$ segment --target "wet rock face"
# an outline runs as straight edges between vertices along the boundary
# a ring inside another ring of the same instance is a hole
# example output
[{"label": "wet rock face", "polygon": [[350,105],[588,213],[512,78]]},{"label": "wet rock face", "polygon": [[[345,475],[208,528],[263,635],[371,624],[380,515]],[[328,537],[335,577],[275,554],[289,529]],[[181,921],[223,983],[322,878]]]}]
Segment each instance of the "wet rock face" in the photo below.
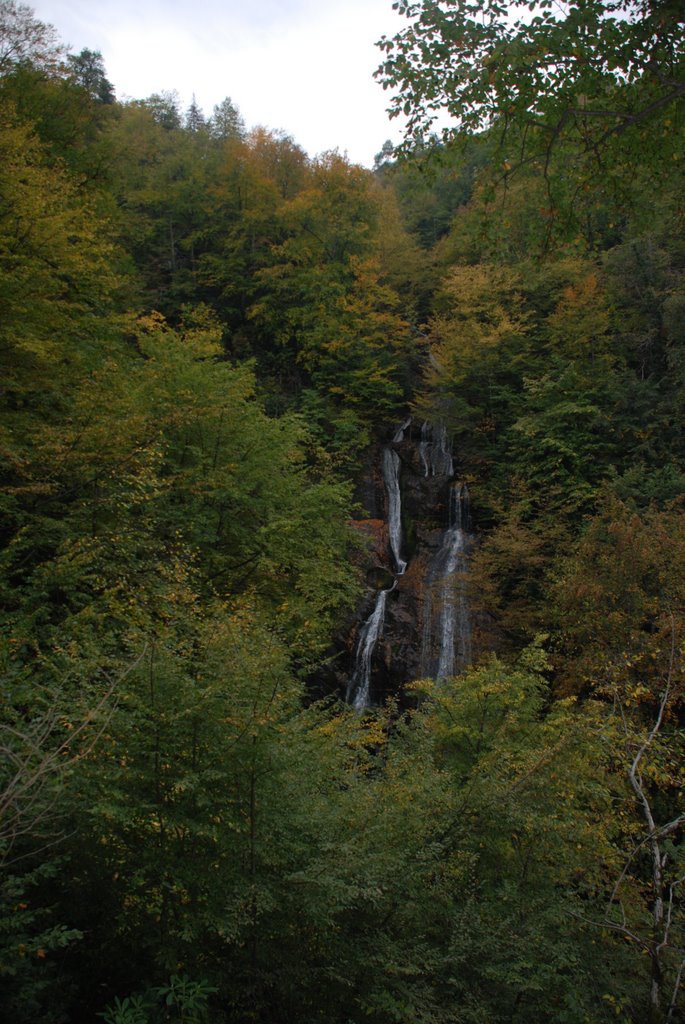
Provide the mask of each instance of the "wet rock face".
[{"label": "wet rock face", "polygon": [[[463,576],[464,560],[447,549],[456,536],[454,524],[450,523],[450,495],[454,493],[453,461],[444,430],[424,424],[406,424],[395,432],[392,441],[369,449],[366,469],[355,496],[367,515],[355,521],[354,527],[371,540],[362,560],[369,589],[358,609],[355,619],[338,648],[336,667],[328,682],[355,703],[348,684],[359,672],[359,657],[368,655],[368,632],[366,628],[377,607],[379,592],[385,590],[383,617],[368,665],[369,679],[360,682],[368,696],[367,703],[379,704],[390,695],[401,698],[406,683],[437,671],[439,664],[460,668],[470,660],[470,647],[466,639],[468,623],[465,618],[449,635],[444,622],[451,614],[464,616]],[[399,457],[398,474],[401,510],[401,531],[399,561],[388,526],[393,504],[387,467],[397,459],[388,457],[389,450]],[[466,554],[471,534],[456,538]],[[456,645],[453,658],[442,649],[445,643]],[[452,526],[452,541],[447,533]]]}]

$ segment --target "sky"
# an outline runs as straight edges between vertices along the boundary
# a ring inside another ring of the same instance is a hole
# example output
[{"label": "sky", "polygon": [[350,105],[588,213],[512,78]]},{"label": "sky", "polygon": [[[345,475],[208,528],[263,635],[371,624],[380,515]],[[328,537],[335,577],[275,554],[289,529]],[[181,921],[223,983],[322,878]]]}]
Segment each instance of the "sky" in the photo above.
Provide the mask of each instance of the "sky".
[{"label": "sky", "polygon": [[39,0],[28,3],[39,20],[54,25],[61,40],[77,54],[83,47],[102,52],[107,75],[120,101],[144,98],[156,92],[177,90],[184,111],[194,97],[207,116],[228,95],[238,107],[248,127],[259,125],[286,132],[311,155],[338,148],[354,162],[369,166],[387,139],[400,142],[401,124],[388,118],[389,96],[372,77],[383,56],[374,43],[384,35],[392,36],[407,22],[392,9],[392,0]]}]

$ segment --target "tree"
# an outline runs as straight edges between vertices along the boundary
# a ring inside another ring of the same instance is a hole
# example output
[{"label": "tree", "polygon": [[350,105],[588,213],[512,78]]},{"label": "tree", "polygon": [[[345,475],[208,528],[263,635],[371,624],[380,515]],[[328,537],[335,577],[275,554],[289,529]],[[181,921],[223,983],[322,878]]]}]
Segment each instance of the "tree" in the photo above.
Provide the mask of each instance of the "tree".
[{"label": "tree", "polygon": [[69,55],[68,62],[72,74],[77,83],[87,90],[93,98],[102,103],[111,104],[115,101],[115,96],[113,86],[106,77],[102,54],[98,51],[92,51],[84,48],[78,55]]},{"label": "tree", "polygon": [[180,99],[176,90],[152,94],[146,99],[140,103],[151,112],[156,123],[169,130],[181,128]]},{"label": "tree", "polygon": [[31,7],[11,0],[0,0],[0,75],[4,75],[18,64],[27,63],[46,71],[53,72],[58,69],[64,49],[59,43],[57,34],[53,26],[37,20]]},{"label": "tree", "polygon": [[256,169],[267,179],[277,186],[280,196],[284,199],[291,199],[301,191],[309,181],[312,168],[305,152],[290,135],[281,130],[270,131],[258,126],[250,131],[248,139],[251,156]]},{"label": "tree", "polygon": [[[49,166],[43,147],[25,126],[17,124],[12,109],[0,105],[0,186],[4,200],[0,216],[0,299],[3,308],[0,365],[4,382],[4,400],[0,418],[5,454],[4,486],[22,488],[25,464],[22,456],[38,423],[51,421],[64,409],[78,374],[94,367],[99,339],[110,332],[104,325],[118,281],[111,267],[117,257],[106,226],[97,216],[93,204],[85,200],[64,169]],[[6,491],[5,498],[11,508],[13,500]]]},{"label": "tree", "polygon": [[[538,139],[537,151],[548,151],[560,138],[572,136],[586,150],[598,150],[604,143],[638,126],[667,123],[681,111],[685,92],[685,22],[680,4],[650,0],[580,0],[561,8],[549,0],[484,0],[450,0],[446,2],[401,0],[396,6],[413,23],[390,40],[384,37],[379,45],[388,55],[377,74],[385,88],[399,88],[391,113],[408,115],[407,139],[428,135],[442,109],[456,122],[457,129],[476,134],[497,124],[504,129],[515,123],[523,140],[525,156]],[[455,128],[444,128],[444,138],[451,138]]]},{"label": "tree", "polygon": [[184,122],[184,127],[191,132],[198,132],[206,126],[206,123],[203,111],[198,105],[194,94],[193,94],[191,103],[186,112]]},{"label": "tree", "polygon": [[[228,943],[244,976],[239,997],[249,1005],[254,947],[262,980],[271,966],[260,921],[296,917],[297,887],[284,894],[282,868],[303,845],[293,830],[286,850],[275,852],[300,794],[282,804],[284,771],[273,770],[274,761],[288,762],[290,744],[283,730],[300,701],[300,675],[321,658],[334,620],[357,593],[347,555],[349,488],[334,482],[317,459],[300,417],[268,418],[258,400],[250,367],[229,365],[219,344],[221,329],[207,310],[185,311],[179,331],[172,331],[159,315],[128,318],[81,362],[77,347],[55,383],[63,392],[55,402],[49,372],[24,359],[15,361],[12,398],[3,423],[10,463],[0,565],[2,588],[2,705],[0,741],[7,764],[0,776],[0,811],[9,811],[4,845],[24,859],[24,872],[12,874],[2,892],[3,953],[13,971],[27,948],[37,972],[45,958],[53,968],[64,944],[76,939],[76,917],[96,932],[118,966],[105,965],[106,983],[124,992],[137,981],[162,983],[196,944],[191,936],[208,935],[198,958],[220,959]],[[21,1004],[23,973],[0,996],[2,1012],[14,1021],[50,1020],[45,993]],[[77,893],[102,888],[105,923],[95,900],[84,906]],[[227,894],[226,903],[214,899],[218,855]],[[61,863],[70,865],[58,884],[64,898],[56,909],[53,881]],[[92,812],[75,796],[83,783],[94,796]],[[309,777],[312,765],[298,755],[299,778]],[[33,916],[18,914],[30,888]],[[22,448],[16,456],[8,444],[21,428]],[[67,832],[67,838],[46,857],[44,847]],[[77,825],[79,840],[71,844],[68,820]],[[291,910],[266,912],[275,899]],[[167,764],[182,772],[172,783]],[[31,419],[25,409],[30,380]]]},{"label": "tree", "polygon": [[220,140],[233,139],[244,139],[246,130],[244,120],[238,108],[233,102],[230,97],[226,97],[221,103],[214,106],[212,116],[209,121],[209,129],[212,136]]},{"label": "tree", "polygon": [[647,955],[650,965],[648,1019],[653,1022],[673,1019],[685,962],[685,922],[681,893],[685,873],[680,836],[685,825],[683,806],[683,736],[679,721],[682,712],[685,672],[683,663],[685,519],[680,503],[661,510],[651,507],[642,514],[608,494],[570,555],[560,563],[555,593],[559,628],[557,637],[560,686],[592,689],[603,697],[614,723],[610,727],[614,770],[623,772],[634,797],[620,810],[623,863],[613,885],[603,922],[627,939],[642,959]]},{"label": "tree", "polygon": [[335,154],[327,154],[315,164],[309,186],[281,207],[279,219],[284,240],[270,248],[269,265],[258,272],[259,292],[249,314],[273,347],[282,349],[290,365],[293,355],[320,393],[340,405],[356,408],[366,420],[387,419],[388,414],[402,405],[404,360],[408,355],[409,331],[401,315],[398,295],[381,281],[378,220],[382,208],[372,175]]},{"label": "tree", "polygon": [[114,151],[113,168],[114,190],[119,208],[117,222],[123,243],[135,261],[146,306],[174,316],[182,302],[198,301],[198,262],[210,217],[208,209],[210,202],[209,181],[216,172],[216,164],[211,158],[214,146],[206,130],[200,130],[200,121],[196,120],[196,130],[182,127],[176,97],[168,94],[125,105],[120,111],[110,135]]},{"label": "tree", "polygon": [[391,729],[382,752],[382,769],[370,773],[368,787],[356,799],[368,801],[368,847],[361,877],[374,884],[369,903],[360,906],[352,927],[358,955],[349,962],[359,1005],[369,1020],[408,1022],[417,1020],[479,1022],[603,1022],[615,1019],[612,1004],[635,995],[625,943],[610,932],[600,933],[580,918],[601,904],[618,859],[613,840],[612,802],[619,788],[606,770],[601,709],[565,701],[548,706],[545,657],[536,644],[511,668],[494,658],[475,670],[437,686],[420,680],[413,689],[423,697],[422,707]]},{"label": "tree", "polygon": [[[481,138],[473,140],[459,152],[442,145],[424,155],[414,153],[411,160],[399,159],[392,163],[382,163],[376,173],[390,183],[400,205],[406,227],[426,249],[432,248],[448,230],[458,209],[464,206],[472,196],[476,175],[486,161],[491,147]],[[384,156],[385,148],[379,156]]]},{"label": "tree", "polygon": [[553,243],[574,238],[581,231],[601,246],[602,234],[596,221],[603,219],[609,230],[635,210],[650,218],[653,205],[643,198],[655,188],[682,194],[682,160],[685,102],[685,26],[681,4],[654,0],[578,0],[565,6],[550,0],[487,0],[483,4],[465,0],[400,2],[397,7],[413,23],[393,38],[380,40],[386,57],[377,74],[384,87],[396,90],[390,113],[408,118],[403,152],[434,150],[436,137],[425,141],[438,126],[442,141],[462,145],[475,134],[495,144],[493,159],[484,178],[498,208],[512,207],[507,192],[514,173],[545,193],[532,218],[546,227],[544,251]]},{"label": "tree", "polygon": [[525,365],[530,369],[530,315],[522,296],[524,281],[521,271],[490,263],[482,263],[474,266],[454,266],[447,273],[434,303],[436,312],[430,323],[432,357],[426,366],[425,376],[429,391],[428,402],[436,402],[452,428],[456,431],[461,455],[468,468],[481,476],[496,459],[502,435],[512,418],[521,388],[520,370]]},{"label": "tree", "polygon": [[394,153],[394,147],[392,141],[388,139],[383,144],[380,151],[376,155],[374,159],[374,171],[377,172],[382,171],[392,164]]}]

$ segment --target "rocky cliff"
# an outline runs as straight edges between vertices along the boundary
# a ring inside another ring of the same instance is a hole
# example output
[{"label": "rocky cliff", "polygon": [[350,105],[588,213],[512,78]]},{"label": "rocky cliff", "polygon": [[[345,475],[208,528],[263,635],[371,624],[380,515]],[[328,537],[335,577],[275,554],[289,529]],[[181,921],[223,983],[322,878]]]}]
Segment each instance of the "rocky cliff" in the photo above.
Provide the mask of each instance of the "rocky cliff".
[{"label": "rocky cliff", "polygon": [[362,511],[353,526],[367,540],[362,560],[368,589],[357,610],[354,622],[342,632],[326,670],[320,674],[317,688],[326,691],[336,690],[357,707],[382,703],[390,694],[402,700],[405,685],[415,679],[430,676],[435,678],[455,674],[471,661],[471,625],[466,589],[469,553],[474,543],[466,487],[455,475],[455,466],[444,428],[407,421],[386,443],[371,446],[355,496]]}]

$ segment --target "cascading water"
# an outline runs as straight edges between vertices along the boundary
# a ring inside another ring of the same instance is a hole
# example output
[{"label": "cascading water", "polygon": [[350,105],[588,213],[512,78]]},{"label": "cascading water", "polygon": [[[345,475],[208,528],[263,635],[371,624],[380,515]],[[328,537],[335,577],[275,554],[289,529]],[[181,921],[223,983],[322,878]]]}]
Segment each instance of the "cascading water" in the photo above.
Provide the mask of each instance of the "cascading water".
[{"label": "cascading water", "polygon": [[403,441],[405,432],[408,429],[412,422],[412,418],[410,415],[404,422],[393,437],[393,443],[399,443]]},{"label": "cascading water", "polygon": [[450,522],[438,557],[441,561],[439,632],[440,650],[436,678],[443,679],[453,675],[471,662],[471,624],[464,584],[464,575],[466,568],[468,537],[466,530],[468,523],[468,491],[465,484],[454,484],[450,492]]},{"label": "cascading water", "polygon": [[424,673],[437,679],[444,679],[461,671],[471,662],[471,622],[465,586],[465,576],[470,545],[469,498],[467,485],[457,482],[450,486],[448,526],[444,533],[442,543],[429,568],[425,600],[422,654],[422,669]]},{"label": "cascading water", "polygon": [[378,593],[375,605],[372,614],[362,627],[360,631],[355,658],[355,667],[348,686],[347,695],[347,701],[356,709],[360,710],[370,705],[371,660],[383,623],[387,596],[393,588],[389,588]]},{"label": "cascading water", "polygon": [[[400,475],[400,459],[398,453],[392,449],[384,448],[382,458],[382,471],[387,496],[389,541],[395,565],[395,578],[392,586],[378,593],[372,613],[360,630],[355,657],[355,665],[347,690],[347,700],[355,709],[362,709],[369,706],[372,658],[375,647],[383,626],[387,596],[396,587],[398,578],[405,573],[407,563],[401,556],[402,541]],[[411,423],[410,417],[397,432],[393,439],[393,444],[403,441],[404,432]]]},{"label": "cascading water", "polygon": [[401,498],[399,482],[400,460],[398,453],[392,449],[386,448],[383,452],[382,464],[383,474],[388,500],[388,527],[391,550],[394,558],[397,575],[401,575],[405,572],[407,565],[406,561],[401,558],[402,529],[401,524]]},{"label": "cascading water", "polygon": [[430,442],[430,434],[431,430],[429,422],[423,422],[421,429],[421,437],[419,445],[419,455],[424,471],[424,477],[428,478],[430,471],[430,467],[428,459],[428,450]]},{"label": "cascading water", "polygon": [[449,445],[446,427],[444,425],[433,427],[430,423],[424,422],[421,429],[421,437],[419,445],[419,454],[425,477],[434,476],[444,476],[451,477],[454,473],[452,454]]},{"label": "cascading water", "polygon": [[[394,580],[391,585],[374,594],[371,612],[358,629],[353,668],[346,683],[347,701],[359,711],[373,704],[372,681],[382,662],[383,684],[399,689],[403,683],[422,676],[441,680],[462,672],[472,661],[471,620],[465,580],[473,539],[469,518],[469,495],[465,484],[453,481],[454,465],[446,427],[425,423],[420,427],[409,418],[396,429],[389,444],[380,452],[389,552]],[[412,525],[412,566],[410,572],[402,527],[403,512]],[[435,526],[436,510],[447,504],[446,522],[440,531]],[[388,642],[379,654],[379,641],[384,637]],[[387,596],[396,590],[391,603]]]},{"label": "cascading water", "polygon": [[444,475],[450,477],[454,476],[454,467],[451,449],[448,441],[447,428],[443,425],[435,429],[435,437],[432,450],[432,469],[433,475]]}]

